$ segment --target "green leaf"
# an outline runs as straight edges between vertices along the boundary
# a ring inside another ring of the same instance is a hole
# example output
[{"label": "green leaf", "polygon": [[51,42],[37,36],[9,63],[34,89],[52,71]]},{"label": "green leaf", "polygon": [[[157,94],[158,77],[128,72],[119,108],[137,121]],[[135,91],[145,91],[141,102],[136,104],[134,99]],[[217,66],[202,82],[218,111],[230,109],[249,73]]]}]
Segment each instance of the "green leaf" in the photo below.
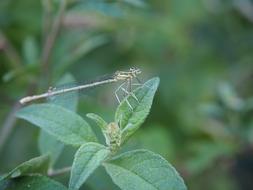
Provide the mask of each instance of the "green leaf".
[{"label": "green leaf", "polygon": [[93,132],[88,124],[85,120],[75,113],[64,108],[60,106],[51,104],[36,104],[38,105],[33,105],[26,107],[22,109],[17,113],[17,117],[22,118],[36,125],[66,144],[75,145],[80,145],[87,142],[93,141],[97,141],[95,136]]},{"label": "green leaf", "polygon": [[137,7],[142,8],[146,7],[148,5],[142,0],[122,0],[125,2]]},{"label": "green leaf", "polygon": [[[78,104],[78,92],[76,91],[72,91],[74,92],[70,92],[59,95],[54,96],[51,98],[49,98],[49,103],[59,105],[74,112],[76,112]],[[58,89],[62,89],[59,87],[63,86],[63,88],[67,84],[75,84],[76,82],[75,78],[70,74],[65,74],[55,85]]]},{"label": "green leaf", "polygon": [[40,132],[38,142],[39,140],[39,150],[42,155],[49,154],[51,159],[50,158],[50,162],[51,166],[55,163],[58,158],[64,147],[64,144],[57,140],[52,136],[45,132],[46,131],[41,130]]},{"label": "green leaf", "polygon": [[3,190],[45,190],[67,190],[67,188],[61,184],[44,176],[34,175],[36,176],[26,176],[8,180],[0,181],[0,189]]},{"label": "green leaf", "polygon": [[104,2],[100,0],[94,0],[90,1],[81,1],[72,6],[70,10],[72,12],[76,12],[87,13],[91,12],[94,14],[96,13],[104,16],[115,17],[122,17],[124,14],[124,9],[122,9],[122,6],[119,6],[122,4],[110,2],[112,3],[110,3]]},{"label": "green leaf", "polygon": [[129,133],[129,131],[131,131],[135,130],[135,127],[130,123],[128,124],[127,125],[121,132],[121,136],[122,144],[126,141],[124,140],[127,140]]},{"label": "green leaf", "polygon": [[1,178],[3,179],[14,178],[22,176],[29,174],[40,173],[46,173],[48,169],[49,161],[49,156],[47,155],[42,155],[44,156],[37,157],[25,162],[21,164],[15,168],[10,172]]},{"label": "green leaf", "polygon": [[[110,177],[107,173],[104,167],[99,167],[95,170],[95,174],[90,176],[85,183],[85,186],[87,186],[92,190],[119,190],[119,189],[112,181]],[[99,184],[98,182],[99,180]]]},{"label": "green leaf", "polygon": [[36,44],[36,39],[34,37],[30,36],[26,38],[25,39],[23,43],[23,50],[22,48],[23,52],[24,60],[26,64],[36,64],[38,62],[39,58],[39,50],[37,42]]},{"label": "green leaf", "polygon": [[106,147],[102,145],[95,143],[87,143],[83,145],[82,145],[76,153],[72,167],[70,180],[69,185],[69,189],[79,189],[89,176],[96,168],[100,166],[103,161],[107,158],[110,153],[110,150]]},{"label": "green leaf", "polygon": [[228,157],[232,155],[235,151],[236,148],[231,145],[231,144],[223,142],[209,142],[205,140],[201,141],[201,140],[196,141],[198,142],[192,142],[190,147],[188,147],[191,157],[187,159],[184,163],[186,168],[188,172],[194,175],[198,175],[204,172],[210,165],[214,164],[217,159],[224,156]]},{"label": "green leaf", "polygon": [[167,190],[171,189],[176,190],[187,190],[183,180],[175,169],[163,158],[161,156],[149,151],[145,150],[136,150],[134,151],[127,152],[117,157],[109,162],[104,164],[106,170],[111,177],[114,183],[119,186],[123,190]]},{"label": "green leaf", "polygon": [[[87,33],[88,34],[85,34],[81,31],[70,31],[72,32],[65,33],[60,37],[59,41],[56,45],[56,51],[54,54],[55,57],[54,61],[60,64],[56,64],[55,76],[58,76],[66,72],[67,68],[78,62],[81,58],[94,51],[98,48],[104,45],[109,41],[108,37],[104,35],[100,35],[92,36]],[[75,36],[75,38],[72,37]]]},{"label": "green leaf", "polygon": [[[52,136],[45,132],[46,131],[41,130],[40,133],[38,140],[39,149],[41,154],[48,154],[49,152],[51,159],[51,166],[53,166],[56,161],[61,153],[64,147],[64,144],[56,139]],[[50,103],[58,105],[75,112],[77,108],[78,100],[78,95],[75,91],[74,93],[67,93],[67,95],[62,96],[58,96],[54,99],[50,99]],[[59,86],[63,84],[70,83],[74,83],[75,81],[74,77],[70,74],[66,74],[55,84]]]},{"label": "green leaf", "polygon": [[236,93],[234,88],[228,83],[224,83],[226,82],[219,84],[218,92],[221,100],[225,105],[226,106],[230,109],[237,111],[241,111],[244,107],[244,103],[242,99],[240,99]]},{"label": "green leaf", "polygon": [[[115,121],[119,121],[120,122],[120,126],[121,128],[125,128],[130,122],[132,126],[128,128],[127,134],[127,138],[128,137],[134,133],[144,121],[147,116],[149,113],[153,100],[154,96],[159,84],[159,78],[152,78],[141,86],[133,91],[139,102],[137,102],[135,98],[134,99],[132,95],[127,96],[121,103],[118,107],[115,114]],[[127,99],[131,105],[133,109],[134,110],[131,109],[127,103]]]},{"label": "green leaf", "polygon": [[106,130],[106,126],[109,124],[107,122],[103,120],[104,119],[99,116],[99,115],[92,113],[88,113],[86,116],[91,119],[95,122],[96,122],[96,123],[102,130]]}]

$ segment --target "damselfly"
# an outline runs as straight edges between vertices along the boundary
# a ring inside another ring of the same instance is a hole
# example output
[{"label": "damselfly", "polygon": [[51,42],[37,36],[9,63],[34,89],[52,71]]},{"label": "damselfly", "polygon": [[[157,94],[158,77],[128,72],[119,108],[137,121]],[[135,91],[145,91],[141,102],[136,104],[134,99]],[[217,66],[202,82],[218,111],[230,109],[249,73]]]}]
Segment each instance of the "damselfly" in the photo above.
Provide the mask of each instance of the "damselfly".
[{"label": "damselfly", "polygon": [[[113,75],[98,81],[89,83],[87,84],[74,86],[67,88],[55,90],[54,88],[50,87],[48,91],[44,93],[36,95],[24,97],[20,101],[21,104],[25,104],[35,100],[46,98],[70,92],[77,91],[102,85],[110,83],[118,82],[119,81],[123,81],[123,83],[119,86],[115,92],[116,99],[120,104],[120,100],[118,94],[117,94],[119,90],[121,90],[128,95],[129,94],[131,94],[133,98],[138,102],[138,98],[132,93],[132,86],[135,85],[141,85],[141,83],[137,77],[141,72],[141,70],[137,68],[131,68],[127,71],[116,71]],[[137,79],[138,83],[139,84],[133,84],[133,79]],[[132,107],[128,101],[126,100],[127,103],[132,110]],[[123,86],[125,85],[126,87]]]}]

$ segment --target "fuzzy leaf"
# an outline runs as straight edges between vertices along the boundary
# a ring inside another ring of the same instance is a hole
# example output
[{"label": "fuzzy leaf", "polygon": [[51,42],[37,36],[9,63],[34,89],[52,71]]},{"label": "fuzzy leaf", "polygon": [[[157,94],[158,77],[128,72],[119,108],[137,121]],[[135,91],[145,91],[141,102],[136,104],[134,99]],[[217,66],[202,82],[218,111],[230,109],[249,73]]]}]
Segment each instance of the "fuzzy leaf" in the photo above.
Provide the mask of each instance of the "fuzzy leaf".
[{"label": "fuzzy leaf", "polygon": [[69,185],[69,189],[74,190],[79,189],[89,176],[98,167],[99,167],[102,162],[107,158],[110,153],[109,149],[102,145],[95,143],[87,143],[83,145],[82,145],[76,153],[72,167],[70,180]]},{"label": "fuzzy leaf", "polygon": [[102,118],[96,114],[92,113],[88,113],[86,116],[91,119],[95,122],[96,122],[96,123],[102,130],[106,130],[106,126],[108,125],[106,121],[102,120],[104,119]]},{"label": "fuzzy leaf", "polygon": [[[159,78],[152,78],[141,86],[133,91],[134,94],[137,98],[139,102],[131,95],[127,96],[121,103],[118,107],[115,114],[115,121],[119,121],[120,125],[121,128],[125,128],[130,122],[132,126],[128,129],[126,137],[128,137],[134,133],[144,121],[147,116],[149,113],[153,100],[154,96],[159,84]],[[133,110],[130,107],[127,103],[127,99],[131,106],[132,106]]]},{"label": "fuzzy leaf", "polygon": [[106,170],[111,177],[114,183],[119,186],[123,190],[173,190],[187,190],[183,180],[174,168],[163,158],[161,156],[149,151],[145,150],[134,150],[120,155],[114,159],[109,162],[104,164]]},{"label": "fuzzy leaf", "polygon": [[[60,155],[64,148],[64,144],[46,132],[42,130],[40,130],[39,138],[38,139],[38,143],[39,149],[41,154],[48,154],[49,152],[51,159],[51,165],[52,167]],[[77,92],[72,92],[74,93],[68,93],[67,95],[63,96],[57,96],[57,98],[48,100],[51,102],[49,103],[58,105],[75,112],[77,108],[78,100],[78,96]],[[56,84],[57,86],[62,85],[68,83],[74,83],[75,81],[74,77],[73,76],[69,74],[65,74]]]},{"label": "fuzzy leaf", "polygon": [[38,105],[33,105],[26,107],[22,109],[17,113],[17,117],[24,119],[36,125],[66,144],[75,145],[80,145],[87,142],[93,142],[97,140],[93,132],[87,122],[81,117],[75,113],[64,108],[60,106],[51,104],[36,104]]}]

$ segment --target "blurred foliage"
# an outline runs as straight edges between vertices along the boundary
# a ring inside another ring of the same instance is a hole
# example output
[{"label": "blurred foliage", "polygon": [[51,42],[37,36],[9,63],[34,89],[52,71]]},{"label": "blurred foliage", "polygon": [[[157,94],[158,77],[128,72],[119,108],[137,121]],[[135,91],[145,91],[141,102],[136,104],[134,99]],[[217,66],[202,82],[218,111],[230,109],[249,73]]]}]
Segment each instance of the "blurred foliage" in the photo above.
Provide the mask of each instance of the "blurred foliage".
[{"label": "blurred foliage", "polygon": [[[26,0],[21,1],[1,0],[0,5],[0,114],[1,121],[0,136],[0,170],[1,174],[10,170],[22,162],[38,155],[37,140],[39,131],[22,121],[17,121],[13,114],[19,107],[16,102],[23,95],[46,91],[49,86],[54,84],[67,73],[71,73],[80,82],[101,75],[132,66],[137,66],[143,70],[143,80],[149,76],[160,76],[161,84],[150,115],[143,127],[126,145],[126,149],[144,147],[161,154],[174,164],[183,176],[189,189],[215,189],[219,190],[234,189],[253,189],[253,158],[252,154],[253,130],[252,110],[253,106],[253,62],[253,10],[253,0],[191,0],[185,1],[169,0],[165,1],[161,0],[69,0],[65,10],[61,14],[62,0],[44,0],[40,1]],[[82,99],[78,106],[78,113],[84,116],[90,112],[100,113],[110,121],[116,102],[112,95],[115,86],[98,89],[93,95]],[[91,189],[101,189],[101,184],[108,189],[117,189],[102,171],[89,179],[87,185]],[[61,21],[61,26],[50,49],[48,58],[44,57],[48,48],[45,44],[54,29],[57,19]],[[66,146],[57,167],[67,166],[73,158],[73,150]],[[57,179],[66,184],[68,178],[63,176]],[[6,132],[6,127],[12,130]]]}]

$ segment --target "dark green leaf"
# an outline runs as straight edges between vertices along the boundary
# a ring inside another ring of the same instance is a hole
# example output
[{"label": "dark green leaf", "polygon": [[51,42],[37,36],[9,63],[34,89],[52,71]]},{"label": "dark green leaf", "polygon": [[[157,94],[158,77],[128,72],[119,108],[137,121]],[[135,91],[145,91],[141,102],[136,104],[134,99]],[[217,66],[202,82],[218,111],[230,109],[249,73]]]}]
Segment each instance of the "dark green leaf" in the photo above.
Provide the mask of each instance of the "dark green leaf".
[{"label": "dark green leaf", "polygon": [[23,163],[18,166],[10,172],[1,178],[3,179],[14,178],[22,176],[29,174],[40,173],[46,173],[48,169],[49,161],[49,156],[47,155],[42,155],[44,156],[37,157]]},{"label": "dark green leaf", "polygon": [[37,175],[35,176],[26,176],[8,180],[0,181],[0,189],[3,190],[67,190],[67,188],[61,184],[44,176],[41,176]]}]

